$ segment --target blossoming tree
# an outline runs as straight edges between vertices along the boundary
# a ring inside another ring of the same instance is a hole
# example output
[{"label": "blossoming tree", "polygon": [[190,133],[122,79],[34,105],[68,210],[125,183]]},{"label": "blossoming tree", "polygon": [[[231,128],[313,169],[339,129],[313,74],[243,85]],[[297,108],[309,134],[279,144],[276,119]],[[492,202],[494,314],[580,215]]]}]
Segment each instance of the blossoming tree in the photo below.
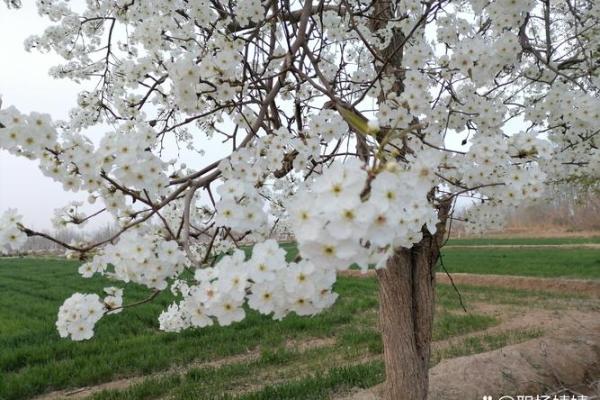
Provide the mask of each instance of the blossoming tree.
[{"label": "blossoming tree", "polygon": [[[240,321],[249,308],[279,320],[289,314],[312,315],[334,304],[336,272],[354,264],[377,269],[380,291],[380,321],[386,369],[386,399],[426,399],[434,301],[434,270],[458,197],[474,198],[467,222],[475,231],[500,225],[502,211],[528,199],[553,194],[544,190],[546,183],[598,174],[600,165],[599,134],[600,3],[590,0],[242,0],[97,0],[75,6],[64,0],[38,1],[39,12],[53,22],[41,35],[28,38],[26,48],[59,53],[66,62],[51,69],[51,76],[82,82],[83,89],[67,121],[53,121],[45,114],[24,115],[12,106],[0,110],[0,149],[38,161],[41,171],[71,192],[86,191],[98,210],[86,216],[73,206],[59,210],[55,218],[60,224],[81,224],[101,214],[111,215],[121,230],[102,242],[67,243],[24,226],[15,210],[6,210],[0,221],[1,243],[16,249],[29,236],[42,236],[59,243],[82,260],[82,276],[105,275],[117,282],[102,294],[73,294],[59,310],[57,325],[60,335],[77,341],[92,338],[94,325],[104,316],[127,308],[119,282],[132,282],[149,287],[149,302],[162,290],[171,290],[179,299],[158,317],[161,329],[169,331]],[[301,255],[287,263],[284,251],[271,236],[278,225],[294,232]],[[197,151],[191,166],[162,156],[165,140]],[[229,147],[229,156],[208,164],[202,148],[212,140]],[[102,138],[93,138],[85,131],[94,124],[112,127]],[[249,259],[239,247],[242,239],[256,243]],[[19,2],[5,0],[9,8]]]}]

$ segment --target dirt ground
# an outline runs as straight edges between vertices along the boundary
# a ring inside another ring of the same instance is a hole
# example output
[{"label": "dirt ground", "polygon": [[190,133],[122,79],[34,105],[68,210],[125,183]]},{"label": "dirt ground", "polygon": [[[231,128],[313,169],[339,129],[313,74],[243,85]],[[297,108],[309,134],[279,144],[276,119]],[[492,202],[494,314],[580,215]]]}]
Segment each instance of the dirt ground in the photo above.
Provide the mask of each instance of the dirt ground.
[{"label": "dirt ground", "polygon": [[[555,310],[512,308],[485,303],[470,304],[475,312],[496,316],[503,322],[486,330],[432,344],[433,349],[442,349],[469,337],[533,328],[543,331],[542,337],[488,352],[444,360],[430,370],[430,400],[450,400],[481,399],[485,394],[498,398],[503,395],[565,394],[569,397],[584,394],[593,399],[600,399],[600,305],[591,310],[579,311],[573,309]],[[500,287],[527,290],[537,290],[549,292],[585,294],[593,298],[600,298],[600,282],[575,279],[557,279],[457,273],[451,275],[455,284]],[[336,396],[335,400],[378,400],[381,396],[382,384],[366,390],[356,390],[344,395]],[[347,276],[373,276],[376,271],[370,271],[366,274],[355,270],[342,272]],[[444,273],[437,273],[436,278],[439,283],[450,283],[450,277]]]},{"label": "dirt ground", "polygon": [[[511,239],[518,238],[555,238],[578,237],[593,237],[600,236],[600,231],[594,230],[584,230],[572,231],[568,230],[563,227],[549,226],[541,226],[533,229],[529,228],[508,228],[501,232],[493,233],[489,233],[484,236],[487,238],[491,238],[502,239],[507,238]],[[482,236],[477,236],[454,234],[451,238],[462,239],[480,238]]]},{"label": "dirt ground", "polygon": [[[465,336],[476,336],[521,328],[536,327],[543,330],[545,336],[489,352],[444,360],[430,370],[430,400],[453,400],[480,399],[489,394],[495,398],[505,395],[534,395],[548,393],[558,393],[583,394],[589,396],[600,396],[600,312],[563,312],[535,310],[522,314],[516,315],[499,325],[482,332],[478,332]],[[355,390],[344,395],[336,396],[334,400],[377,400],[381,398],[382,384],[366,390]],[[434,343],[434,349],[450,343]],[[450,342],[459,342],[460,338],[451,338]],[[503,313],[499,308],[496,312]]]},{"label": "dirt ground", "polygon": [[[451,276],[454,283],[467,285],[500,287],[525,290],[536,290],[565,293],[569,292],[586,294],[600,298],[600,281],[594,281],[578,279],[559,279],[527,277],[521,277],[504,275],[480,274],[458,273],[452,273]],[[347,270],[340,273],[341,276],[363,277],[370,277],[375,276],[375,271],[371,270],[364,272],[357,270]],[[450,277],[444,273],[436,273],[436,278],[437,282],[446,284],[450,283]]]},{"label": "dirt ground", "polygon": [[[600,281],[595,281],[576,279],[559,279],[511,276],[503,275],[491,275],[460,273],[454,273],[450,275],[455,284],[501,287],[525,290],[536,290],[565,293],[571,292],[576,293],[584,293],[596,297],[600,297]],[[436,278],[438,283],[450,283],[450,277],[444,273],[437,273]]]},{"label": "dirt ground", "polygon": [[551,248],[574,249],[582,248],[593,249],[600,249],[600,243],[576,243],[572,244],[502,244],[480,245],[475,245],[471,244],[467,245],[448,245],[444,246],[444,249],[451,248],[457,249],[458,248],[465,248],[469,249],[473,248],[477,249],[492,248],[517,248],[521,249],[526,248]]}]

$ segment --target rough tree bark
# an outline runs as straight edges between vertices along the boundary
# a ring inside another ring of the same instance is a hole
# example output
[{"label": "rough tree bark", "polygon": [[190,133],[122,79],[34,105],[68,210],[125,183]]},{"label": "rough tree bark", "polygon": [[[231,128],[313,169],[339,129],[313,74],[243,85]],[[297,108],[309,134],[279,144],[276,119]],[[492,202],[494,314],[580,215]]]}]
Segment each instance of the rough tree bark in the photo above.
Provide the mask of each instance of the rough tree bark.
[{"label": "rough tree bark", "polygon": [[[386,378],[383,395],[385,400],[409,399],[414,400],[426,400],[428,393],[428,369],[434,310],[435,267],[444,238],[446,225],[451,206],[451,199],[438,200],[438,223],[434,235],[423,227],[423,239],[411,249],[397,248],[387,262],[386,268],[377,271],[379,286],[379,322],[383,341]],[[406,36],[398,29],[394,34],[388,47],[379,51],[379,61],[375,61],[375,68],[384,75],[394,77],[394,86],[390,89],[398,94],[403,93],[405,73],[402,64]],[[396,18],[396,10],[399,0],[373,0],[370,27],[373,32],[387,26],[388,22]],[[385,93],[379,93],[379,103],[385,101]],[[403,152],[411,150],[402,147]]]},{"label": "rough tree bark", "polygon": [[434,310],[435,265],[439,257],[439,250],[444,238],[446,222],[450,207],[450,201],[445,201],[439,207],[440,220],[435,234],[431,234],[424,228],[423,240],[410,249],[402,248],[396,249],[393,255],[388,259],[386,268],[377,271],[379,286],[379,320],[383,343],[386,378],[383,395],[384,400],[410,399],[415,400],[426,400],[428,391],[428,374]]}]

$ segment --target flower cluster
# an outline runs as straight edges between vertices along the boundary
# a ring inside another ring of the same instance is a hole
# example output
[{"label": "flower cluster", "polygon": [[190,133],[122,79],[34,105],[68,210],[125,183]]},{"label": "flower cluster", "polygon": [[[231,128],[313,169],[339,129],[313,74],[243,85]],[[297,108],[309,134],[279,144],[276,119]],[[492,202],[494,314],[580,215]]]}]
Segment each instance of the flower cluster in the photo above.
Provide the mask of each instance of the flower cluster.
[{"label": "flower cluster", "polygon": [[264,8],[260,0],[248,0],[236,3],[235,14],[237,19],[243,27],[250,22],[259,23],[264,17]]},{"label": "flower cluster", "polygon": [[107,310],[104,304],[96,294],[87,294],[75,293],[65,301],[59,310],[56,326],[61,337],[65,338],[69,337],[73,340],[78,341],[90,339],[94,333],[93,329],[95,325],[102,317]]},{"label": "flower cluster", "polygon": [[167,241],[154,234],[141,234],[135,231],[128,231],[122,235],[117,243],[108,245],[102,249],[101,253],[93,257],[91,261],[85,263],[79,268],[79,272],[85,277],[90,277],[97,273],[125,282],[134,282],[152,288],[161,290],[167,288],[167,279],[177,277],[182,271],[187,263],[187,259],[175,241]]},{"label": "flower cluster", "polygon": [[505,215],[507,207],[494,201],[490,201],[480,205],[469,208],[465,215],[465,225],[466,232],[472,235],[478,235],[487,232],[500,231],[505,225]]},{"label": "flower cluster", "polygon": [[314,135],[318,135],[326,142],[339,138],[348,132],[348,125],[340,115],[332,110],[324,109],[317,114],[312,116],[309,123],[307,131]]},{"label": "flower cluster", "polygon": [[123,289],[118,288],[114,287],[107,287],[103,289],[107,295],[103,301],[107,309],[107,314],[114,314],[122,312],[123,300]]},{"label": "flower cluster", "polygon": [[328,11],[323,13],[321,21],[327,32],[327,38],[334,42],[338,42],[342,40],[348,35],[347,28],[343,22],[343,18],[340,18],[339,14],[333,11]]},{"label": "flower cluster", "polygon": [[288,205],[292,228],[299,245],[302,255],[317,265],[326,265],[343,270],[355,262],[363,268],[382,262],[391,247],[410,247],[422,237],[422,228],[425,224],[431,233],[436,231],[437,213],[427,199],[427,195],[435,185],[434,172],[440,160],[438,154],[424,151],[409,170],[395,163],[389,163],[370,180],[364,165],[359,160],[352,160],[345,163],[335,163],[327,169],[309,187],[295,195]]},{"label": "flower cluster", "polygon": [[531,0],[519,0],[515,1],[511,0],[496,0],[490,3],[490,7],[487,8],[487,12],[492,20],[500,27],[510,27],[519,26],[519,25],[525,17],[525,13],[531,10],[535,6],[535,2]]},{"label": "flower cluster", "polygon": [[63,207],[54,210],[54,216],[52,219],[52,223],[55,228],[60,230],[65,228],[68,224],[73,224],[81,226],[85,225],[85,221],[86,215],[79,210],[83,206],[83,202],[79,201],[72,201],[67,205]]},{"label": "flower cluster", "polygon": [[17,210],[13,209],[9,209],[0,215],[0,250],[2,250],[2,246],[6,246],[11,250],[17,250],[23,246],[27,239],[26,234],[19,229],[17,224],[21,222],[21,216],[17,214]]},{"label": "flower cluster", "polygon": [[[517,35],[509,31],[501,36],[490,42],[480,37],[468,37],[462,40],[455,46],[453,55],[450,61],[450,66],[456,69],[466,76],[470,76],[475,83],[483,85],[506,66],[510,66],[517,61],[516,56],[520,49],[520,45]],[[494,57],[489,57],[486,53],[490,51],[494,53]]]},{"label": "flower cluster", "polygon": [[14,154],[20,154],[31,157],[39,157],[48,148],[53,148],[56,143],[57,135],[49,115],[34,112],[27,116],[20,113],[15,107],[12,106],[0,111],[0,148],[5,149]]},{"label": "flower cluster", "polygon": [[[146,123],[135,126],[124,127],[124,131],[110,133],[104,136],[100,143],[99,149],[94,155],[94,159],[99,160],[99,166],[103,168],[105,173],[110,173],[120,184],[133,189],[147,192],[151,199],[164,193],[168,180],[165,171],[167,164],[149,150],[154,145],[156,133]],[[97,170],[92,173],[97,176]],[[75,164],[82,165],[81,161]]]},{"label": "flower cluster", "polygon": [[231,255],[223,257],[214,267],[197,270],[195,276],[196,284],[190,285],[185,284],[177,287],[183,298],[179,303],[172,304],[159,318],[161,329],[168,331],[179,331],[186,328],[212,325],[215,320],[221,325],[227,325],[241,320],[245,317],[244,304],[265,315],[270,315],[279,320],[292,311],[299,315],[309,315],[314,314],[331,305],[338,296],[332,292],[332,286],[335,281],[335,270],[328,266],[315,264],[308,261],[286,262],[284,250],[273,239],[256,244],[253,248],[252,255],[247,261],[243,251],[237,250]]},{"label": "flower cluster", "polygon": [[221,201],[216,205],[217,215],[215,222],[221,226],[227,226],[239,232],[244,232],[257,229],[265,225],[267,221],[267,217],[263,209],[264,205],[264,201],[259,195],[253,186],[246,182],[235,179],[231,179],[218,188],[218,192],[221,196]]}]

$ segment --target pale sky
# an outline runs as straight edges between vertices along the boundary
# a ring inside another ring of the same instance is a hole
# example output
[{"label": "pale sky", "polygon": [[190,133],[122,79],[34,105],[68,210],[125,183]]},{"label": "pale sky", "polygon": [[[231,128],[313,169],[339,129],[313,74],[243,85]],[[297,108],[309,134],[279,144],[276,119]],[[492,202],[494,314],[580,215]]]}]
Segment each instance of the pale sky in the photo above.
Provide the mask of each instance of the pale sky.
[{"label": "pale sky", "polygon": [[[52,54],[29,53],[25,51],[23,42],[29,35],[40,33],[49,22],[37,14],[34,1],[25,1],[21,10],[7,10],[4,4],[0,5],[0,93],[3,99],[3,108],[12,105],[25,113],[33,111],[48,113],[55,119],[65,119],[70,108],[74,107],[78,86],[70,81],[51,79],[48,75],[49,68],[59,63],[60,58]],[[55,208],[61,207],[72,200],[86,199],[85,195],[64,192],[61,185],[42,175],[37,167],[37,163],[21,157],[15,157],[0,149],[0,213],[8,208],[17,208],[23,216],[26,224],[37,229],[51,229],[50,219]]]}]

